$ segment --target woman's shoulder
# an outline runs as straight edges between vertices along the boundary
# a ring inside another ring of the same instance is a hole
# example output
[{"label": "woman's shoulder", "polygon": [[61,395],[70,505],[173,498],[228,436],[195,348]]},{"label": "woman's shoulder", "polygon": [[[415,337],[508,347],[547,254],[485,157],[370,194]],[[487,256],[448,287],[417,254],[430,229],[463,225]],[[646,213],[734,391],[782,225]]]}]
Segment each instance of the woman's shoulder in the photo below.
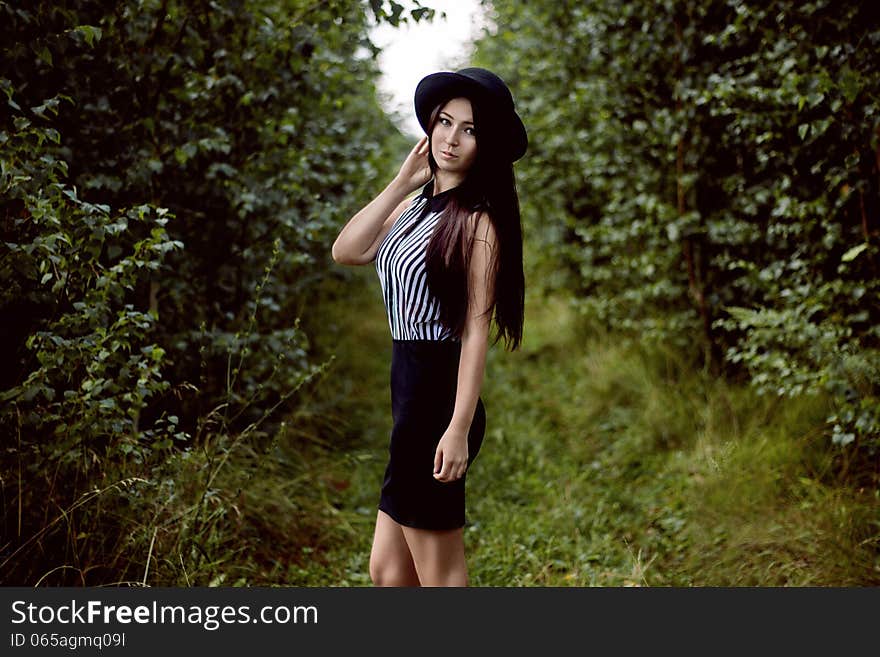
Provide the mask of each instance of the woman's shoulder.
[{"label": "woman's shoulder", "polygon": [[488,207],[473,209],[468,218],[469,227],[475,239],[488,244],[490,248],[494,248],[497,241],[496,232]]}]

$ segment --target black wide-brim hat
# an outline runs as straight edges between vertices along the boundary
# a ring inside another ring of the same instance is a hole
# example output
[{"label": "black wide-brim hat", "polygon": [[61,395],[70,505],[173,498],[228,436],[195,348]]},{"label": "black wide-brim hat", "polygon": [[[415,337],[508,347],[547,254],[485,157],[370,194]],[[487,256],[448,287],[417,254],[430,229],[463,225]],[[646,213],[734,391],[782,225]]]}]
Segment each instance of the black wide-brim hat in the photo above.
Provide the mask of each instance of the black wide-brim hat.
[{"label": "black wide-brim hat", "polygon": [[[463,96],[479,104],[481,110],[490,114],[491,118],[490,129],[501,137],[498,142],[505,150],[510,161],[515,161],[525,154],[528,144],[528,138],[524,124],[516,112],[512,95],[508,87],[500,77],[486,69],[473,67],[462,69],[456,72],[440,72],[428,75],[418,83],[414,99],[416,115],[421,126],[428,133],[431,112],[438,105],[456,97]],[[486,129],[486,126],[477,126],[477,134]]]}]

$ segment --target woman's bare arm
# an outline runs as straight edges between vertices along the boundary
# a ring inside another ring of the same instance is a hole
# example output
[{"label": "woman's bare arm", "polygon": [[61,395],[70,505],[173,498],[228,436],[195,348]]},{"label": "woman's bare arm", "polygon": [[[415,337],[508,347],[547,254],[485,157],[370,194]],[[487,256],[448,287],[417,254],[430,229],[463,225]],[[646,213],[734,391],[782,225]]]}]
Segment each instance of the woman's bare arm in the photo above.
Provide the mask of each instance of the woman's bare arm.
[{"label": "woman's bare arm", "polygon": [[494,228],[485,213],[477,216],[478,223],[468,272],[471,291],[462,339],[455,407],[450,425],[466,431],[470,426],[476,407],[482,384],[488,347],[488,340],[491,316],[487,311],[494,292],[491,274],[491,266],[493,254],[496,248],[496,237]]},{"label": "woman's bare arm", "polygon": [[468,453],[467,439],[482,385],[488,348],[488,340],[491,315],[487,311],[494,292],[494,282],[491,271],[492,258],[497,247],[495,230],[486,214],[477,215],[478,226],[468,273],[471,290],[464,330],[462,335],[455,404],[452,418],[435,451],[434,464],[434,477],[441,482],[455,481],[463,475],[467,467]]},{"label": "woman's bare arm", "polygon": [[332,256],[335,262],[346,265],[363,265],[372,261],[380,243],[409,202],[406,198],[410,193],[429,180],[431,174],[427,158],[427,137],[423,137],[414,147],[403,164],[399,172],[380,194],[351,218],[339,234],[332,247]]},{"label": "woman's bare arm", "polygon": [[331,253],[334,261],[344,265],[363,265],[372,261],[379,244],[408,203],[404,189],[393,180],[378,196],[351,218],[342,230],[333,245]]}]

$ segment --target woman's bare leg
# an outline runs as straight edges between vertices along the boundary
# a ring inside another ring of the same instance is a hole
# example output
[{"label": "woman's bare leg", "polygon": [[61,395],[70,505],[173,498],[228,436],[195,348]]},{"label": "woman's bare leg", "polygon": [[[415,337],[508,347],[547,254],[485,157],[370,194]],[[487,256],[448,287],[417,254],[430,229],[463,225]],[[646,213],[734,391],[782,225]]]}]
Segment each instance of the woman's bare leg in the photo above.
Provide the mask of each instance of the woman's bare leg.
[{"label": "woman's bare leg", "polygon": [[420,583],[410,551],[401,526],[383,511],[378,510],[369,568],[371,578],[375,586],[419,586]]},{"label": "woman's bare leg", "polygon": [[401,528],[413,560],[418,578],[422,586],[467,586],[468,582],[463,537],[463,528],[448,530],[426,530],[402,526]]}]

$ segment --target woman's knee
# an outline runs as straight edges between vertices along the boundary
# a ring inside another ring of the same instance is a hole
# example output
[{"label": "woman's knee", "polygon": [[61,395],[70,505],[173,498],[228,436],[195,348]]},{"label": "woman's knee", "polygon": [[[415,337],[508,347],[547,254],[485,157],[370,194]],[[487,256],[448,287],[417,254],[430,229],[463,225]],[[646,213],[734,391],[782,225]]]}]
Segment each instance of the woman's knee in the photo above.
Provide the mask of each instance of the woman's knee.
[{"label": "woman's knee", "polygon": [[369,570],[371,579],[374,585],[382,587],[407,586],[418,586],[419,582],[417,577],[409,564],[397,563],[395,560],[387,558],[375,558],[371,558]]}]

